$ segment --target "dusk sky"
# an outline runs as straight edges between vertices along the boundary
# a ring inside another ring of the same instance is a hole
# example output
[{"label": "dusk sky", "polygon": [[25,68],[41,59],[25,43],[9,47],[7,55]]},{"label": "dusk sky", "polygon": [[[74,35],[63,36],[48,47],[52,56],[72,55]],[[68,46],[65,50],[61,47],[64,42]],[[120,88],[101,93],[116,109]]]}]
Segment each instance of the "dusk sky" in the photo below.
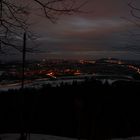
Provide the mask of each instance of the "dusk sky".
[{"label": "dusk sky", "polygon": [[[31,59],[41,59],[45,58],[48,59],[52,58],[65,59],[96,59],[104,57],[112,57],[126,59],[136,59],[140,60],[140,43],[139,36],[134,35],[140,31],[140,29],[136,27],[133,23],[125,19],[126,17],[130,20],[135,20],[130,13],[130,9],[127,4],[130,0],[90,0],[82,9],[86,13],[79,13],[71,15],[60,16],[56,24],[51,23],[50,21],[42,17],[34,16],[31,20],[33,23],[32,30],[37,33],[39,37],[36,41],[36,44],[38,44],[37,49],[42,51],[39,53],[35,53],[29,55]],[[140,0],[136,1],[136,5],[140,7]],[[35,46],[32,43],[28,42],[28,46],[29,45]],[[11,56],[14,57],[16,56]]]}]

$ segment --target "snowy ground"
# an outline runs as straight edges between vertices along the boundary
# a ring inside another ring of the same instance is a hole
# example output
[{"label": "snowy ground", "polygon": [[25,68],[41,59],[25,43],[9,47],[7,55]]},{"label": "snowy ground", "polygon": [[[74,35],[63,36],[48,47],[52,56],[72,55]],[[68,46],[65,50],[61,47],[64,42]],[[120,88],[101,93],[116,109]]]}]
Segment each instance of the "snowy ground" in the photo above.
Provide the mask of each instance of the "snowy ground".
[{"label": "snowy ground", "polygon": [[129,137],[131,138],[126,138],[122,139],[124,138],[120,139],[122,138],[118,139],[112,139],[115,140],[140,140],[140,137]]},{"label": "snowy ground", "polygon": [[[56,136],[47,135],[37,134],[31,134],[29,139],[29,136],[28,135],[27,140],[75,140],[77,139],[71,138],[62,137]],[[20,134],[0,134],[0,140],[19,140],[20,136]]]},{"label": "snowy ground", "polygon": [[[47,135],[37,134],[31,134],[29,139],[29,136],[28,135],[27,140],[77,140],[79,139],[73,138],[62,137],[56,136]],[[0,140],[19,140],[20,136],[20,134],[0,134]],[[120,139],[122,138],[118,139],[111,139],[114,140],[140,140],[140,137],[129,137],[131,138],[126,138],[122,139],[124,138]]]},{"label": "snowy ground", "polygon": [[[108,75],[92,74],[85,74],[83,75],[75,76],[71,76],[61,77],[51,80],[50,80],[47,78],[43,78],[37,79],[33,81],[25,80],[25,82],[24,83],[26,88],[40,88],[45,84],[49,84],[54,87],[59,86],[60,86],[61,83],[67,84],[71,84],[70,85],[75,81],[79,82],[77,83],[84,82],[86,78],[90,78],[93,77],[98,80],[102,82],[103,84],[107,81],[110,85],[119,80],[128,81],[135,80],[132,77],[128,76],[120,76],[120,77],[116,75],[112,76],[113,77],[115,78],[111,78],[111,76],[112,75]],[[1,85],[0,83],[0,91],[8,91],[10,89],[20,89],[21,87],[21,82],[12,83],[8,83],[8,81],[6,82],[9,84]],[[109,77],[107,78],[102,78],[104,77]]]}]

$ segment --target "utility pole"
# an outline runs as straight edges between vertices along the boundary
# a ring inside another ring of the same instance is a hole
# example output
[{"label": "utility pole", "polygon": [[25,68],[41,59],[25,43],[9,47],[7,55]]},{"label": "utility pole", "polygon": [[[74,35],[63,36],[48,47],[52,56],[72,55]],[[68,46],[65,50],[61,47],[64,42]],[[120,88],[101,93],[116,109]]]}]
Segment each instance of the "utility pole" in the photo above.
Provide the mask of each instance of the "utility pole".
[{"label": "utility pole", "polygon": [[21,84],[22,91],[24,89],[24,85],[25,75],[25,68],[26,54],[26,39],[27,41],[26,35],[26,31],[23,36],[23,43],[22,56],[22,86]]},{"label": "utility pole", "polygon": [[26,140],[25,127],[24,129],[25,125],[24,127],[24,120],[25,122],[24,118],[24,114],[25,106],[24,108],[25,103],[24,96],[24,88],[25,74],[25,69],[26,55],[26,40],[27,42],[26,31],[23,36],[23,42],[22,57],[22,74],[21,89],[21,111],[20,109],[21,113],[21,121],[20,119],[21,123],[21,129],[20,140]]}]

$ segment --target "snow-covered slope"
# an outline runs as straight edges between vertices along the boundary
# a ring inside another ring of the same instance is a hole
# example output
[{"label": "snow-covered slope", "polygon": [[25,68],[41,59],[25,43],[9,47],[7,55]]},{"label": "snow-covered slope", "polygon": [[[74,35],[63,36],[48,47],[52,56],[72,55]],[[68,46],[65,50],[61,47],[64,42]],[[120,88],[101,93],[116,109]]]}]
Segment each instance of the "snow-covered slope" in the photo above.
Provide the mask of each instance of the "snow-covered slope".
[{"label": "snow-covered slope", "polygon": [[[56,136],[49,135],[35,134],[30,134],[30,137],[28,134],[27,139],[28,140],[79,140],[75,138],[71,138]],[[20,134],[0,134],[0,140],[19,140],[20,136]],[[132,137],[128,138],[124,138],[112,139],[113,140],[140,140],[140,137]]]},{"label": "snow-covered slope", "polygon": [[[77,139],[71,138],[62,137],[49,135],[35,134],[30,134],[30,138],[28,134],[27,139],[28,140],[75,140]],[[0,140],[19,140],[20,136],[20,134],[0,134]]]}]

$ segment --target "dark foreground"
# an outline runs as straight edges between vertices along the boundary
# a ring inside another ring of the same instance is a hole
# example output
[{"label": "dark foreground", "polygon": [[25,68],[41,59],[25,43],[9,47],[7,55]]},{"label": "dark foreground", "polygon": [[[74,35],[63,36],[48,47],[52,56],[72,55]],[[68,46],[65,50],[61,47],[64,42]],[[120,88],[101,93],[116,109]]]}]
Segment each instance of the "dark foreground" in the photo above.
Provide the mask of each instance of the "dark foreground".
[{"label": "dark foreground", "polygon": [[102,84],[98,81],[91,80],[81,84],[73,83],[73,85],[61,85],[61,87],[52,88],[52,87],[48,85],[39,90],[31,89],[25,89],[23,93],[23,91],[12,91],[0,93],[0,133],[17,133],[23,130],[30,133],[41,133],[45,134],[79,138],[94,139],[106,139],[122,137],[140,136],[140,95],[139,97],[140,83],[138,82],[117,82],[110,86],[106,83]]}]

